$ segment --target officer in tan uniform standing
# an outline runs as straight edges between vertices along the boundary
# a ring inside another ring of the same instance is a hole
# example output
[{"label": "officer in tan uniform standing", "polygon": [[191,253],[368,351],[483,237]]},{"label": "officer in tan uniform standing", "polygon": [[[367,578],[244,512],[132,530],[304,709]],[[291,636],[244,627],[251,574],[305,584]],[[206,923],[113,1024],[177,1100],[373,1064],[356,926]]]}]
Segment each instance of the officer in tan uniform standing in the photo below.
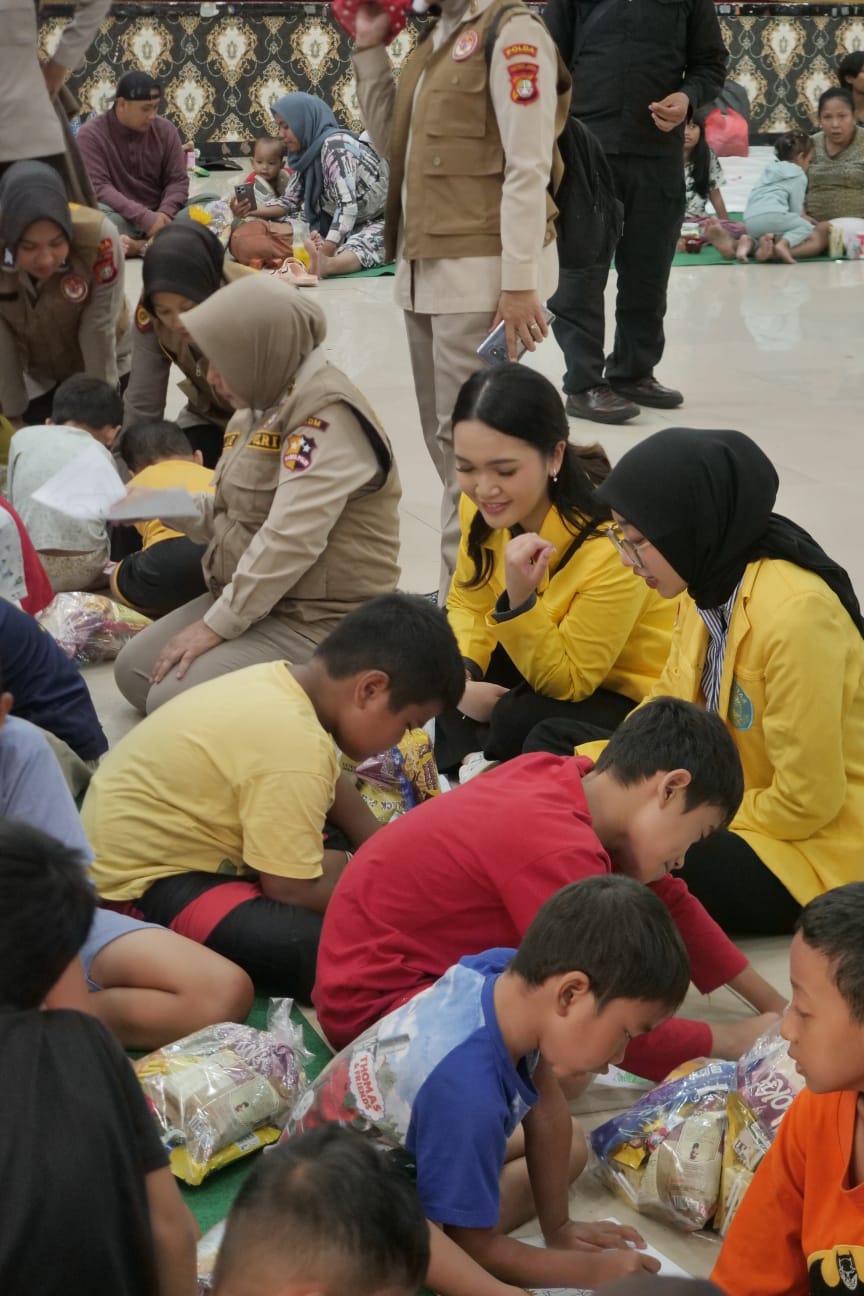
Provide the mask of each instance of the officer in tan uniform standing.
[{"label": "officer in tan uniform standing", "polygon": [[399,576],[399,481],[390,446],[373,410],[348,378],[326,360],[322,348],[327,326],[321,309],[297,288],[270,276],[254,274],[220,289],[180,318],[192,343],[209,359],[209,381],[236,410],[225,433],[225,448],[214,477],[215,495],[196,495],[197,517],[171,523],[195,541],[210,540],[203,562],[209,592],[160,620],[132,640],[117,658],[115,676],[123,695],[140,710],[149,712],[185,688],[251,664],[282,659],[303,663],[346,612],[372,596],[394,590]]},{"label": "officer in tan uniform standing", "polygon": [[68,204],[64,184],[57,171],[43,162],[17,162],[6,171],[0,183],[0,412],[17,428],[26,422],[37,423],[50,416],[53,389],[63,380],[83,372],[116,387],[120,376],[128,370],[128,314],[124,294],[124,260],[116,229],[100,212]]},{"label": "officer in tan uniform standing", "polygon": [[[390,32],[390,18],[376,4],[361,5],[357,12],[354,65],[359,103],[374,147],[391,162],[387,218],[388,251],[397,255],[396,302],[403,309],[424,439],[444,488],[442,507],[442,599],[449,587],[459,542],[458,489],[453,462],[451,415],[460,386],[481,364],[475,351],[496,322],[505,321],[509,354],[515,359],[517,337],[531,351],[548,333],[542,306],[558,285],[553,203],[547,194],[557,139],[569,107],[569,77],[559,67],[555,46],[542,23],[513,0],[441,0],[441,18],[404,64],[397,88],[385,48]],[[497,22],[491,56],[486,44]]]},{"label": "officer in tan uniform standing", "polygon": [[207,383],[208,360],[195,348],[180,322],[181,313],[204,301],[226,283],[256,273],[248,267],[225,260],[225,249],[213,233],[202,224],[191,222],[170,224],[155,234],[142,264],[142,295],[134,317],[131,376],[124,395],[124,426],[163,419],[172,363],[185,375],[180,387],[188,401],[176,420],[195,450],[200,450],[205,467],[215,467],[221,453],[224,432],[234,408]]}]

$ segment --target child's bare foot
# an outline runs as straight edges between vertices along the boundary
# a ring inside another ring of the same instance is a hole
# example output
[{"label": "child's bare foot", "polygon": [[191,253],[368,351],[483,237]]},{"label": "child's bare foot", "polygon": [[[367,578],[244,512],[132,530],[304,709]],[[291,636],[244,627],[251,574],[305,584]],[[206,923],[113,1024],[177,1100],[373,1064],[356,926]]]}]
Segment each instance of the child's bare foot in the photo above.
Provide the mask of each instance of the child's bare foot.
[{"label": "child's bare foot", "polygon": [[778,238],[774,244],[774,259],[788,264],[795,264],[795,260],[788,242],[785,238]]},{"label": "child's bare foot", "polygon": [[148,239],[135,239],[125,235],[121,235],[121,245],[126,259],[129,259],[143,256],[148,243]]},{"label": "child's bare foot", "polygon": [[718,220],[712,218],[703,226],[703,233],[708,242],[717,249],[725,259],[733,259],[736,254],[736,245],[734,239],[722,226]]},{"label": "child's bare foot", "polygon": [[780,1020],[777,1013],[765,1013],[732,1023],[711,1024],[712,1038],[712,1056],[729,1060],[736,1060],[754,1044],[758,1037],[775,1025]]},{"label": "child's bare foot", "polygon": [[756,251],[755,258],[758,262],[765,262],[773,259],[774,253],[774,236],[771,234],[765,234],[759,240],[758,246]]},{"label": "child's bare foot", "polygon": [[737,260],[742,263],[747,263],[751,252],[753,251],[755,245],[753,238],[745,234],[741,236],[738,242],[735,255]]}]

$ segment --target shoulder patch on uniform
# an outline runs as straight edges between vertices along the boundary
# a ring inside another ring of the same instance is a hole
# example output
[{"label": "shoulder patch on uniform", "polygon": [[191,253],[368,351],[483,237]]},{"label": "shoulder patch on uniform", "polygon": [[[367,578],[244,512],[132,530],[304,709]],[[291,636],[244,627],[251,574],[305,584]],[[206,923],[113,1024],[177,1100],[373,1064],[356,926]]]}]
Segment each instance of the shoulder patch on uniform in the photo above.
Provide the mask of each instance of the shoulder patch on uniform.
[{"label": "shoulder patch on uniform", "polygon": [[67,301],[77,304],[86,300],[89,295],[89,285],[83,277],[73,273],[63,275],[60,284],[60,289],[63,296]]},{"label": "shoulder patch on uniform", "polygon": [[279,452],[282,441],[281,433],[264,430],[257,430],[250,439],[247,448],[273,452]]},{"label": "shoulder patch on uniform", "polygon": [[504,48],[503,55],[504,59],[509,59],[519,56],[531,58],[536,58],[538,53],[538,47],[534,45],[525,43],[517,43]]},{"label": "shoulder patch on uniform", "polygon": [[329,422],[322,419],[316,416],[313,416],[306,419],[304,426],[308,427],[319,432],[325,432],[329,427]]},{"label": "shoulder patch on uniform", "polygon": [[478,46],[479,42],[479,33],[474,29],[469,29],[459,35],[452,48],[452,58],[456,61],[462,61],[468,58],[474,53]]},{"label": "shoulder patch on uniform", "polygon": [[139,304],[136,309],[135,314],[135,325],[137,330],[141,333],[151,332],[153,328],[153,322],[149,313],[143,305]]},{"label": "shoulder patch on uniform", "polygon": [[238,439],[239,433],[235,431],[226,431],[223,436],[223,451],[232,449]]},{"label": "shoulder patch on uniform", "polygon": [[306,470],[310,467],[317,444],[313,437],[301,430],[292,434],[286,441],[282,460],[283,466],[289,473],[298,474]]},{"label": "shoulder patch on uniform", "polygon": [[95,263],[93,267],[94,278],[101,284],[108,284],[114,282],[118,275],[118,271],[113,242],[109,236],[99,241]]},{"label": "shoulder patch on uniform", "polygon": [[507,64],[507,68],[511,84],[510,90],[512,102],[521,105],[527,105],[537,101],[539,97],[539,88],[537,82],[539,67],[537,63],[520,62]]}]

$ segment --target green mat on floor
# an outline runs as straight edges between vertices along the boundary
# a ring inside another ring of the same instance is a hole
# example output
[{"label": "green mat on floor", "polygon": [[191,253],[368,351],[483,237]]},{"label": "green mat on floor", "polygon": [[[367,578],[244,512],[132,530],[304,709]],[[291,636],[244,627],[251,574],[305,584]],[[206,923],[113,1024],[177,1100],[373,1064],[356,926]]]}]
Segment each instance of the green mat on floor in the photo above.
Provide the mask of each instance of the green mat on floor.
[{"label": "green mat on floor", "polygon": [[360,270],[349,274],[326,276],[329,278],[372,278],[395,275],[395,263],[391,262],[383,266]]},{"label": "green mat on floor", "polygon": [[[735,260],[727,260],[712,246],[706,243],[697,253],[691,253],[676,251],[673,260],[673,267],[697,268],[701,266],[738,266]],[[833,259],[827,254],[817,257],[804,259],[800,264],[805,264],[811,261],[818,262],[827,262]],[[731,212],[728,219],[740,221],[742,217],[741,213]],[[751,255],[751,264],[777,264],[773,262],[765,263],[755,263]]]},{"label": "green mat on floor", "polygon": [[[196,1188],[180,1184],[183,1197],[196,1218],[203,1234],[227,1216],[236,1195],[261,1153],[256,1153],[222,1170],[216,1172]],[[303,1029],[305,1046],[313,1056],[305,1068],[308,1079],[314,1079],[331,1058],[332,1052],[324,1041],[295,1008],[291,1016]],[[268,997],[258,995],[246,1023],[258,1029],[266,1029]]]}]

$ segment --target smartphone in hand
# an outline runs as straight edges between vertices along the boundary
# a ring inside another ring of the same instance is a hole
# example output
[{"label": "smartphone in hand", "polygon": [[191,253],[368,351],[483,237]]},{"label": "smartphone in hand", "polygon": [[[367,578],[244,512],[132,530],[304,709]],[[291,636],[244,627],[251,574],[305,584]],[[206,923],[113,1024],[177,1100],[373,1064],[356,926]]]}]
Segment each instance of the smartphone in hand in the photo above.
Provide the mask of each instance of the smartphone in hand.
[{"label": "smartphone in hand", "polygon": [[[492,366],[509,362],[506,340],[506,327],[503,320],[484,340],[477,349],[476,353],[487,365]],[[517,360],[521,359],[527,348],[521,339],[517,337]],[[543,311],[547,326],[554,318],[553,313],[544,306]]]},{"label": "smartphone in hand", "polygon": [[256,205],[254,194],[254,185],[250,182],[245,182],[234,186],[235,197],[239,203],[247,203],[253,211]]}]

